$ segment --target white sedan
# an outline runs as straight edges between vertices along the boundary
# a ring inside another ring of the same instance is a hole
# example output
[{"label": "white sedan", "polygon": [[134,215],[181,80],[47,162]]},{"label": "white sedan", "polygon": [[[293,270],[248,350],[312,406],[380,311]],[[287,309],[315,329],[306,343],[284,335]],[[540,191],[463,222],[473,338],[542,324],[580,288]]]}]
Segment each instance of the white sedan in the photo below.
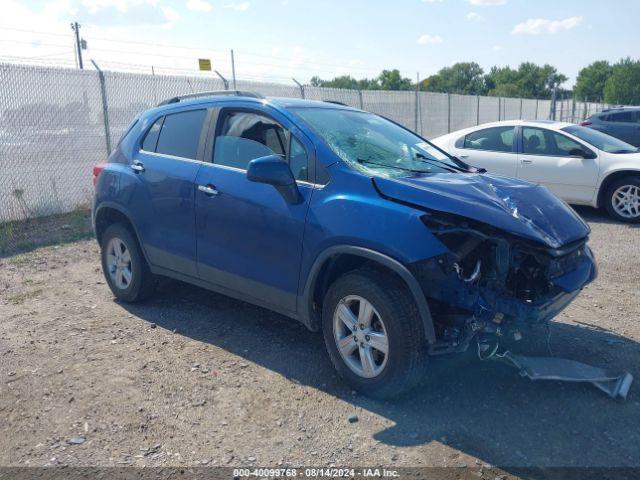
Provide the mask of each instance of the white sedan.
[{"label": "white sedan", "polygon": [[516,120],[491,123],[461,130],[437,138],[431,141],[452,155],[471,165],[484,168],[490,173],[517,178],[544,185],[568,203],[604,207],[612,217],[625,222],[640,222],[640,151],[633,146],[601,132],[569,123],[545,121],[520,121]]}]

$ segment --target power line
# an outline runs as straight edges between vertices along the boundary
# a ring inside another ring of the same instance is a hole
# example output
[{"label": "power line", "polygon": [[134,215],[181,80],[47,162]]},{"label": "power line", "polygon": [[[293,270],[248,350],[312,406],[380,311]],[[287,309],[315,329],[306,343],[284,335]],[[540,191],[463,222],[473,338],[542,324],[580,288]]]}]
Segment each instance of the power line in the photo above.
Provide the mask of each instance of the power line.
[{"label": "power line", "polygon": [[[136,45],[140,45],[188,50],[194,52],[217,52],[224,55],[228,55],[228,50],[214,49],[205,47],[201,48],[190,46],[138,41],[120,40],[111,38],[97,37],[91,36],[90,41],[102,41],[112,43],[118,43]],[[304,63],[319,66],[339,68],[347,68],[351,70],[356,70],[372,72],[377,72],[378,70],[372,67],[346,66],[346,62],[342,64],[337,64],[320,62],[309,60],[304,60]],[[235,51],[238,53],[249,56],[274,59],[283,62],[299,61],[299,59],[288,59],[263,53],[256,53],[244,51]],[[9,27],[0,27],[0,30],[8,30],[47,35],[62,36],[66,35],[56,33],[22,29],[18,29]],[[131,53],[128,51],[110,49],[113,53]],[[266,66],[275,66],[272,64],[262,64]],[[172,58],[184,58],[177,56],[172,56]],[[163,56],[171,57],[168,54]],[[104,48],[103,51],[108,51]]]}]

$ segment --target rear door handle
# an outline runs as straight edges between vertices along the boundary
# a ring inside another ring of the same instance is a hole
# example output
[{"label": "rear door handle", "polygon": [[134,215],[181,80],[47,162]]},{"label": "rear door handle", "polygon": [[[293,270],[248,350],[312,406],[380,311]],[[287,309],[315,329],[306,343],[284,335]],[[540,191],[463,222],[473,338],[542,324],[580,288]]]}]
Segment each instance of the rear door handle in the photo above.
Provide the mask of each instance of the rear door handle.
[{"label": "rear door handle", "polygon": [[522,159],[521,162],[523,164],[529,164],[533,163],[533,160],[527,159]]},{"label": "rear door handle", "polygon": [[459,158],[465,159],[469,157],[469,155],[467,154],[462,154],[458,156],[460,157]]},{"label": "rear door handle", "polygon": [[135,172],[141,172],[145,171],[144,165],[138,160],[134,160],[130,166],[131,169]]},{"label": "rear door handle", "polygon": [[207,196],[211,196],[218,195],[219,191],[215,188],[216,187],[210,184],[209,184],[207,185],[200,185],[198,186],[198,190],[206,194]]}]

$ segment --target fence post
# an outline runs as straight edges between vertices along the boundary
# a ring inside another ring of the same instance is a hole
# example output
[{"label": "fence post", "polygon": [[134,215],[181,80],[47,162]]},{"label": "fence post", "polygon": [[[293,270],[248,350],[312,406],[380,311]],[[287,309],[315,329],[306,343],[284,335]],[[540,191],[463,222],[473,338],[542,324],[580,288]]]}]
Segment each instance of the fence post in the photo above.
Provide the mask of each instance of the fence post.
[{"label": "fence post", "polygon": [[419,88],[420,84],[419,73],[417,73],[416,76],[416,85],[415,94],[414,119],[415,127],[414,132],[418,133],[418,124],[419,116],[418,112],[419,98]]},{"label": "fence post", "polygon": [[476,125],[479,125],[480,123],[480,96],[478,95],[476,95]]},{"label": "fence post", "polygon": [[575,123],[575,113],[576,107],[575,96],[573,96],[572,99],[572,105],[571,122],[574,123]]},{"label": "fence post", "polygon": [[538,118],[539,101],[540,100],[536,98],[535,115],[533,120],[537,120]]},{"label": "fence post", "polygon": [[107,155],[111,155],[111,146],[110,133],[109,120],[107,99],[104,73],[92,58],[91,61],[98,73],[98,77],[100,85],[100,89],[102,104],[103,118],[103,122],[105,134],[105,139],[106,145]]},{"label": "fence post", "polygon": [[360,90],[358,90],[359,103],[359,107],[362,111],[363,107],[363,98],[362,91]]},{"label": "fence post", "polygon": [[523,109],[523,98],[520,98],[520,104],[519,119],[521,119],[522,121]]},{"label": "fence post", "polygon": [[304,99],[305,99],[305,95],[304,86],[294,78],[291,79],[298,85],[298,86],[300,90],[301,94],[301,98]]},{"label": "fence post", "polygon": [[585,96],[584,100],[583,115],[583,116],[582,120],[586,120],[587,116],[588,108],[587,99]]},{"label": "fence post", "polygon": [[447,106],[448,104],[447,113],[447,118],[448,128],[447,133],[451,133],[451,97],[450,93],[447,93]]},{"label": "fence post", "polygon": [[498,121],[502,120],[501,119],[501,97],[498,97]]}]

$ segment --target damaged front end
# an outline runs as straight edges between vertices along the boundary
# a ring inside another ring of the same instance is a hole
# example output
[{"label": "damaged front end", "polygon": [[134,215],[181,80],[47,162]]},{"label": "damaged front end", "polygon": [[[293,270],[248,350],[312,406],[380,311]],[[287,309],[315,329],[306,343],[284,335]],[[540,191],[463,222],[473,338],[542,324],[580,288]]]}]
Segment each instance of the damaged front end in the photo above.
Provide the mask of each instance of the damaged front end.
[{"label": "damaged front end", "polygon": [[409,267],[421,285],[430,307],[437,339],[430,349],[432,354],[446,353],[466,350],[474,338],[480,343],[497,345],[501,336],[518,340],[527,329],[545,324],[567,306],[585,285],[596,277],[596,268],[592,253],[586,244],[587,236],[555,248],[539,242],[506,232],[487,224],[453,214],[429,211],[422,218],[424,225],[448,248],[445,253],[413,264]]}]

